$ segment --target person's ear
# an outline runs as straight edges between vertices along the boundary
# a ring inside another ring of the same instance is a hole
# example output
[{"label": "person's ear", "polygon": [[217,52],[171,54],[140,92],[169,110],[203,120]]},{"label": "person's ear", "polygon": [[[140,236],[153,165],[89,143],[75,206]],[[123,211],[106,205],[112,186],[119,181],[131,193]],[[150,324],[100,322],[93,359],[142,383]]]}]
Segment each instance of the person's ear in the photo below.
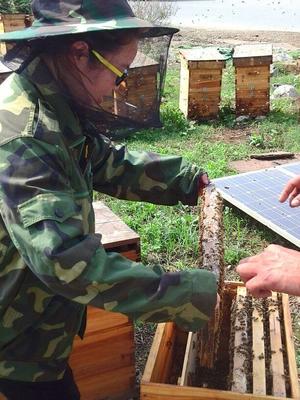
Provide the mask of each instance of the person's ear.
[{"label": "person's ear", "polygon": [[88,63],[89,57],[89,48],[88,44],[84,41],[76,41],[71,45],[70,52],[70,56],[72,57],[73,61],[80,70],[86,67]]}]

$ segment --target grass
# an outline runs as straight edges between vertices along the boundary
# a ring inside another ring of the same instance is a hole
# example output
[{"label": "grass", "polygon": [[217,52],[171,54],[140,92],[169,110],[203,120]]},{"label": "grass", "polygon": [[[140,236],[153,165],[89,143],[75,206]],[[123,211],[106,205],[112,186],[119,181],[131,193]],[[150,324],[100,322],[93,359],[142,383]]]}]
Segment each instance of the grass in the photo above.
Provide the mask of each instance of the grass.
[{"label": "grass", "polygon": [[[247,158],[253,152],[282,150],[296,152],[300,152],[300,129],[298,123],[298,113],[293,102],[288,99],[273,100],[270,113],[264,120],[249,120],[240,128],[249,131],[248,139],[240,142],[230,143],[222,139],[222,134],[230,132],[234,135],[237,130],[234,111],[234,70],[230,62],[223,74],[222,95],[220,117],[218,121],[196,123],[187,121],[178,108],[179,86],[179,68],[168,70],[162,106],[162,118],[164,125],[163,129],[149,129],[136,133],[125,141],[130,149],[140,149],[166,154],[181,155],[191,162],[195,163],[208,172],[211,179],[234,173],[229,166],[230,161]],[[159,263],[169,270],[191,268],[196,268],[198,263],[198,207],[188,207],[180,204],[174,207],[158,206],[145,203],[124,202],[97,194],[96,198],[100,198],[134,230],[140,234],[142,246],[142,261],[148,264]],[[283,240],[266,228],[237,211],[226,206],[224,212],[225,238],[225,264],[230,267],[229,277],[237,279],[234,268],[242,258],[252,255],[260,251],[269,243],[285,244]],[[300,91],[300,77],[286,73],[282,68],[278,68],[276,76],[272,78],[271,84],[293,84]],[[300,351],[298,357],[300,363]]]}]

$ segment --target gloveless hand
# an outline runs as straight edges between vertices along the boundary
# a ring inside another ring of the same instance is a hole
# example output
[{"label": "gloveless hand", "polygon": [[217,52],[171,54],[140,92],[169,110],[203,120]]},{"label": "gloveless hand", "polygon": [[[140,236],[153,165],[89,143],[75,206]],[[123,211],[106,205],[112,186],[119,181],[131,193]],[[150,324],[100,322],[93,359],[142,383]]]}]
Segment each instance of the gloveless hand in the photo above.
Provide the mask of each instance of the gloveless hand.
[{"label": "gloveless hand", "polygon": [[300,252],[282,247],[278,245],[270,245],[261,253],[252,257],[246,258],[240,261],[237,270],[241,278],[245,283],[247,288],[254,297],[267,297],[271,295],[271,291],[275,291],[300,296]]}]

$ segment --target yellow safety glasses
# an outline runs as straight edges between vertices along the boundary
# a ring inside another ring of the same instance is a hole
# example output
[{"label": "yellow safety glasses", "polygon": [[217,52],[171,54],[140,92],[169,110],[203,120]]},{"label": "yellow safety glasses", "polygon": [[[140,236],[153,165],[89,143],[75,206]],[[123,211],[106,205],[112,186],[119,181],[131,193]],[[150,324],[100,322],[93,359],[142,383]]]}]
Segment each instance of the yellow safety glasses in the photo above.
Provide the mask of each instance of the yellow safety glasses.
[{"label": "yellow safety glasses", "polygon": [[115,83],[116,86],[119,86],[127,79],[128,75],[128,71],[126,68],[123,72],[113,65],[100,54],[96,51],[95,50],[91,50],[92,54],[96,57],[98,61],[111,71],[117,76]]}]

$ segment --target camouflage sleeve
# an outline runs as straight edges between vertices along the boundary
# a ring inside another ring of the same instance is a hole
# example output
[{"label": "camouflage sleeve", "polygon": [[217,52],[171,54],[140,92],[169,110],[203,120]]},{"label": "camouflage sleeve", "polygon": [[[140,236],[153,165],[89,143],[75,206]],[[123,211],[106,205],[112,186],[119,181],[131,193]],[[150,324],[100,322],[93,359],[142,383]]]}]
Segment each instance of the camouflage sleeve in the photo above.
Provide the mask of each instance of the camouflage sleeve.
[{"label": "camouflage sleeve", "polygon": [[121,199],[150,202],[155,204],[174,205],[180,201],[184,204],[191,205],[196,205],[198,200],[199,178],[204,172],[196,166],[185,161],[182,157],[176,156],[161,156],[155,153],[147,152],[130,151],[124,146],[115,146],[106,138],[100,135],[94,154],[93,163],[94,185],[94,189],[98,191]]},{"label": "camouflage sleeve", "polygon": [[23,137],[15,139],[1,146],[0,151],[1,166],[0,173],[0,187],[1,213],[7,230],[14,244],[32,272],[55,293],[82,304],[91,304],[97,307],[126,314],[132,318],[147,321],[175,321],[186,329],[198,329],[209,317],[214,307],[216,299],[216,284],[214,276],[206,271],[194,270],[177,273],[164,273],[160,267],[151,268],[128,260],[116,253],[106,253],[101,244],[101,236],[88,231],[86,219],[88,204],[81,193],[73,191],[68,177],[68,160],[62,158],[58,147],[35,139]]}]

